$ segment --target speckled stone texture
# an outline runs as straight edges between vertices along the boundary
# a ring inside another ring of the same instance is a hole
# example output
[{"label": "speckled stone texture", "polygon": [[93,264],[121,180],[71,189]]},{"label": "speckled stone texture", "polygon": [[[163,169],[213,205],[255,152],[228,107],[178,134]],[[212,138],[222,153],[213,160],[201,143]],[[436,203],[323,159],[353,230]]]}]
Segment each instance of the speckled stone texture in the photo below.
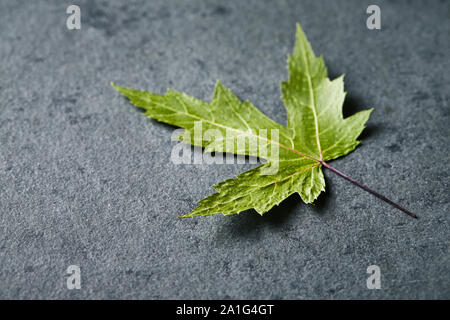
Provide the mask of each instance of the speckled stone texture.
[{"label": "speckled stone texture", "polygon": [[[73,2],[1,0],[0,13],[0,298],[77,299],[81,298],[186,299],[319,299],[383,299],[450,298],[449,210],[449,69],[449,1],[376,1],[381,8],[382,30],[366,29],[366,8],[372,1],[89,1],[80,1],[82,30],[66,30],[66,7]],[[214,191],[210,186],[248,169],[255,165],[175,165],[170,161],[172,128],[147,118],[110,87],[110,82],[160,93],[170,87],[203,99],[210,99],[217,78],[243,99],[248,99],[278,122],[285,123],[286,114],[280,96],[280,81],[287,79],[286,56],[293,49],[296,21],[301,23],[317,54],[322,54],[333,78],[345,72],[345,115],[374,106],[362,143],[352,154],[333,162],[334,166],[417,213],[421,218],[416,221],[326,170],[327,188],[315,205],[304,205],[296,194],[263,217],[252,211],[229,217],[220,215],[193,219],[178,219],[196,206],[196,202]],[[79,291],[66,289],[66,268],[72,264],[81,266],[82,287]],[[373,263],[381,267],[381,290],[366,289],[367,267]]]}]

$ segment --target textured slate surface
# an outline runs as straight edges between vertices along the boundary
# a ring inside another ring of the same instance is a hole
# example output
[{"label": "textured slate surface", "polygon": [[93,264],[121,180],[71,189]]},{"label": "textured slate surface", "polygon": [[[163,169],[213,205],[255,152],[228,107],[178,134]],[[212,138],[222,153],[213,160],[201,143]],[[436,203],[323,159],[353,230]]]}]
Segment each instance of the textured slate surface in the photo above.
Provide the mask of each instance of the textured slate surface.
[{"label": "textured slate surface", "polygon": [[[382,30],[372,32],[365,27],[367,1],[122,1],[80,1],[82,30],[70,31],[65,28],[67,3],[60,1],[3,1],[0,5],[0,298],[273,298],[277,299],[310,298],[450,298],[449,209],[449,3],[445,1],[377,1],[382,13]],[[170,161],[172,127],[156,123],[141,114],[109,86],[109,81],[162,93],[169,87],[209,100],[217,78],[244,99],[248,99],[274,119],[284,124],[285,114],[280,97],[279,82],[287,77],[285,61],[293,46],[296,21],[301,23],[317,54],[323,54],[333,77],[345,72],[347,96],[345,115],[370,107],[375,107],[360,148],[333,165],[406,206],[421,217],[417,222],[327,171],[327,191],[314,206],[304,205],[296,195],[262,218],[253,211],[230,217],[216,216],[181,221],[177,216],[190,211],[200,199],[212,192],[211,185],[252,167],[252,165],[174,165]],[[379,264],[382,274],[382,290],[366,289],[366,266]],[[71,264],[81,265],[82,290],[66,289],[66,268]]]}]

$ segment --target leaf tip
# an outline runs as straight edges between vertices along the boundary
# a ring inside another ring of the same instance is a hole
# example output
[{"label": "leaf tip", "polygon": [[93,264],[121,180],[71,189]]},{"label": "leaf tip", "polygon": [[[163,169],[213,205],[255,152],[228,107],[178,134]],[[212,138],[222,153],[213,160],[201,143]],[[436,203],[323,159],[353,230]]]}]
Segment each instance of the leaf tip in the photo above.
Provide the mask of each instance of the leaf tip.
[{"label": "leaf tip", "polygon": [[188,218],[192,218],[196,216],[197,216],[199,215],[195,213],[195,208],[194,210],[187,214],[185,214],[177,217],[183,219]]},{"label": "leaf tip", "polygon": [[365,121],[366,123],[369,118],[371,114],[374,110],[373,106],[372,108],[371,108],[364,110],[366,112],[367,116],[367,117]]},{"label": "leaf tip", "polygon": [[123,89],[126,89],[117,85],[113,82],[111,80],[110,84],[115,90],[123,94]]}]

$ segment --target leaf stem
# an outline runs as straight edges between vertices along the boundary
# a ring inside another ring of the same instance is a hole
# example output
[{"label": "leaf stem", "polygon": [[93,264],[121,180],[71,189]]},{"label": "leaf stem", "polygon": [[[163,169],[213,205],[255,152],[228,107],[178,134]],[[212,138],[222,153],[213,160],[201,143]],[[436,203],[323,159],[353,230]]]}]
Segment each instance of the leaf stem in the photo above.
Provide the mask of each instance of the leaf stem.
[{"label": "leaf stem", "polygon": [[394,207],[402,211],[412,217],[418,220],[418,216],[406,209],[402,207],[398,204],[389,199],[373,190],[362,184],[350,177],[336,169],[332,167],[324,161],[320,161],[321,164],[330,170],[347,180],[366,191],[370,193],[389,204]]}]

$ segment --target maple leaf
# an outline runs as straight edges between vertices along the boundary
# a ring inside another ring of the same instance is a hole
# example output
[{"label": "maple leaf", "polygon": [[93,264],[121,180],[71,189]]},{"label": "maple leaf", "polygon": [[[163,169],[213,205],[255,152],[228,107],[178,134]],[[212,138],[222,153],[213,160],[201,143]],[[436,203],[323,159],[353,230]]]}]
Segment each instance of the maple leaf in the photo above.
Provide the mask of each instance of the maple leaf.
[{"label": "maple leaf", "polygon": [[[298,193],[305,203],[312,203],[326,187],[322,170],[324,166],[387,202],[414,216],[413,214],[333,168],[326,162],[345,155],[354,150],[359,143],[357,139],[364,128],[372,109],[362,111],[343,119],[342,108],[345,96],[343,76],[330,80],[327,75],[327,70],[322,56],[316,57],[301,27],[297,24],[296,41],[293,54],[288,57],[289,80],[281,84],[282,98],[287,110],[287,127],[274,122],[248,101],[242,101],[221,83],[217,81],[211,102],[205,102],[180,92],[169,90],[163,95],[122,87],[112,84],[115,89],[128,98],[135,106],[145,109],[145,116],[186,129],[178,138],[189,144],[205,147],[205,152],[224,152],[267,159],[267,163],[213,186],[217,192],[200,201],[198,207],[184,217],[204,216],[220,213],[227,215],[235,214],[250,209],[255,209],[258,213],[263,214],[294,193]],[[257,141],[258,148],[252,148],[247,144],[235,147],[238,140],[248,138]],[[216,130],[215,140],[196,133],[199,125],[203,131]],[[268,130],[277,133],[267,137]],[[274,149],[278,152],[260,152]]]}]

